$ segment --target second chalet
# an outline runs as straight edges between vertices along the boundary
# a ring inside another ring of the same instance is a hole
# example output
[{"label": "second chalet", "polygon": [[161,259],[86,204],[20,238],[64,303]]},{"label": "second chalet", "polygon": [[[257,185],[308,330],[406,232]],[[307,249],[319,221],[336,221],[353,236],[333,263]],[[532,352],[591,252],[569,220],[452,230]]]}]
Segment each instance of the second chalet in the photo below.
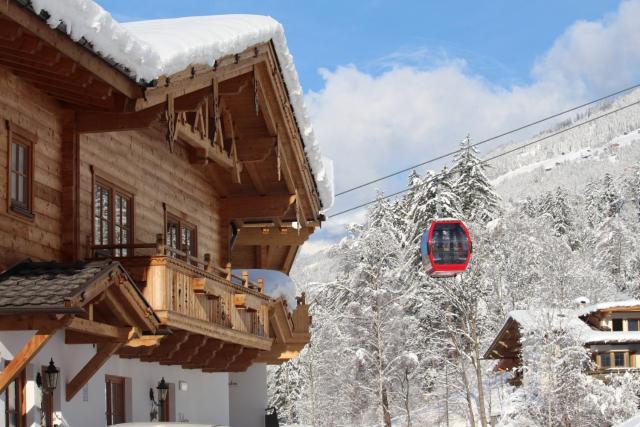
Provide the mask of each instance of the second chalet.
[{"label": "second chalet", "polygon": [[0,2],[0,414],[6,427],[44,426],[95,427],[133,421],[179,421],[248,427],[265,425],[266,364],[278,364],[297,356],[310,339],[308,307],[302,294],[295,303],[268,295],[269,283],[248,274],[247,270],[275,270],[288,274],[301,246],[324,219],[322,211],[330,207],[333,195],[330,165],[321,155],[303,105],[303,95],[281,25],[269,17],[240,15],[183,18],[120,24],[92,0],[8,0]]},{"label": "second chalet", "polygon": [[580,307],[575,310],[561,310],[550,312],[539,312],[528,310],[518,310],[510,312],[503,326],[484,354],[484,358],[497,360],[496,370],[512,372],[511,384],[520,385],[522,381],[521,341],[524,330],[534,327],[538,322],[549,321],[575,333],[591,353],[595,368],[591,373],[597,375],[621,373],[640,368],[640,300],[633,300],[607,302],[586,306],[586,298],[579,302]]}]

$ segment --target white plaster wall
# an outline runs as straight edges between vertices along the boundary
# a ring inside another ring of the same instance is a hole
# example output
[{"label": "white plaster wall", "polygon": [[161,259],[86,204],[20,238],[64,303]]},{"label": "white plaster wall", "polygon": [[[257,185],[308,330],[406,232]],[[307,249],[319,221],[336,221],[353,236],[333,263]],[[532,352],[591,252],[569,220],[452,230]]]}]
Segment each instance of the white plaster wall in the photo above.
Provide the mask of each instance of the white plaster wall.
[{"label": "white plaster wall", "polygon": [[[30,364],[27,370],[27,395],[28,427],[39,427],[39,394],[35,385],[35,376],[40,366],[47,365],[51,356],[61,372],[59,385],[54,394],[54,407],[61,426],[66,427],[105,427],[106,396],[105,383],[105,374],[130,378],[131,396],[131,410],[129,421],[149,421],[149,413],[152,409],[149,400],[149,388],[155,388],[160,378],[164,376],[166,382],[175,384],[175,416],[177,420],[183,418],[195,423],[229,424],[229,377],[227,373],[204,373],[199,370],[189,370],[176,366],[163,366],[156,363],[146,363],[133,359],[122,359],[114,356],[95,374],[88,384],[88,401],[83,400],[83,389],[68,403],[64,398],[65,386],[95,353],[92,345],[64,345],[64,332],[60,332],[51,339]],[[34,332],[1,332],[0,337],[0,358],[10,361]],[[4,427],[4,394],[0,400],[0,426]],[[185,381],[188,386],[188,391],[179,391],[178,381]]]},{"label": "white plaster wall", "polygon": [[230,423],[231,427],[264,427],[265,423],[265,411],[267,403],[267,373],[265,364],[253,364],[246,372],[238,373],[229,373],[229,409]]}]

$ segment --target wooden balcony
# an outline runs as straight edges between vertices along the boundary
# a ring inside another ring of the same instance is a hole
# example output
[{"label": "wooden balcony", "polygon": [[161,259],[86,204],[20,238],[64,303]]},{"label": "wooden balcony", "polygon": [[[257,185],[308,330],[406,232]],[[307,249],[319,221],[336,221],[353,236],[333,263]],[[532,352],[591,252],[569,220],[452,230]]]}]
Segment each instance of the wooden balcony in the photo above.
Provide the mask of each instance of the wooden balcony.
[{"label": "wooden balcony", "polygon": [[310,339],[309,331],[311,320],[304,295],[300,296],[296,308],[291,310],[284,299],[275,299],[263,294],[263,280],[252,282],[246,272],[236,276],[229,265],[224,268],[214,266],[208,253],[202,260],[164,245],[162,235],[158,235],[157,243],[120,246],[94,246],[89,257],[106,256],[118,259],[143,292],[145,298],[154,310],[162,325],[171,330],[171,335],[164,337],[146,337],[153,344],[127,345],[118,354],[122,357],[139,359],[143,361],[182,366],[189,369],[201,369],[205,372],[220,372],[243,371],[256,362],[279,364],[297,356]]},{"label": "wooden balcony", "polygon": [[[269,328],[269,312],[273,299],[262,293],[263,286],[262,281],[252,282],[244,272],[242,276],[233,275],[230,267],[223,269],[212,265],[210,255],[202,260],[160,244],[140,244],[123,247],[93,247],[97,251],[110,251],[113,255],[125,249],[128,256],[116,257],[140,287],[146,299],[155,311],[163,325],[171,329],[204,336],[224,342],[260,350],[270,350],[272,343]],[[137,255],[137,253],[154,248],[155,255]]]}]

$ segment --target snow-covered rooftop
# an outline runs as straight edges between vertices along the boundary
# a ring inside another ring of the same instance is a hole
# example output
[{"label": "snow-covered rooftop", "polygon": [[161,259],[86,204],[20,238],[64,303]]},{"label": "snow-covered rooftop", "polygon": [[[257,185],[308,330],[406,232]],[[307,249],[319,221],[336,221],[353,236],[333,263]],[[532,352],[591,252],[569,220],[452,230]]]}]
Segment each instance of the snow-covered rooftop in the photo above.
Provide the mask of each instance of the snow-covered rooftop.
[{"label": "snow-covered rooftop", "polygon": [[[541,325],[547,319],[551,321],[553,325],[561,326],[566,328],[577,335],[585,344],[604,343],[615,343],[636,342],[640,343],[640,331],[603,331],[594,329],[579,318],[584,314],[584,309],[578,310],[516,310],[509,313],[507,317],[507,322],[511,319],[518,323],[521,328],[526,331]],[[637,300],[621,301],[615,302],[597,304],[590,307],[598,307],[602,306],[603,308],[592,309],[591,312],[606,308],[639,305],[640,301]],[[628,303],[626,306],[620,303]],[[632,305],[632,301],[637,303]]]},{"label": "snow-covered rooftop", "polygon": [[271,17],[252,15],[230,15],[206,16],[119,23],[106,11],[92,0],[30,0],[35,11],[38,15],[44,10],[49,14],[48,24],[56,29],[62,21],[69,36],[76,41],[84,39],[90,43],[96,53],[128,70],[131,78],[138,80],[151,81],[163,75],[169,75],[182,70],[193,64],[213,65],[218,58],[239,53],[254,45],[272,41],[277,55],[293,109],[304,144],[307,157],[314,175],[322,205],[325,210],[332,206],[334,193],[332,162],[321,154],[304,102],[304,96],[292,58],[288,48],[282,25]]},{"label": "snow-covered rooftop", "polygon": [[627,299],[629,300],[618,301],[604,302],[591,305],[585,307],[577,310],[577,315],[582,316],[599,311],[608,309],[630,307],[640,306],[640,300],[636,299]]}]

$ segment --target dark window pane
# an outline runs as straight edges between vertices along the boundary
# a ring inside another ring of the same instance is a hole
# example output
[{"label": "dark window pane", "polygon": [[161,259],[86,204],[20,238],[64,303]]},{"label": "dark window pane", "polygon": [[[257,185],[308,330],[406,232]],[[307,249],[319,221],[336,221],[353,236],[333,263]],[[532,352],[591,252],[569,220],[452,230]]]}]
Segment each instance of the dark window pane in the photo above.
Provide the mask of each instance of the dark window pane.
[{"label": "dark window pane", "polygon": [[468,252],[468,242],[464,230],[460,224],[446,224],[436,224],[431,237],[432,245],[432,254],[436,264],[464,264],[466,260]]},{"label": "dark window pane", "polygon": [[18,145],[12,142],[11,147],[11,167],[14,171],[18,169],[17,155]]},{"label": "dark window pane", "polygon": [[620,352],[616,352],[615,354],[614,352],[614,366],[617,367],[624,367],[625,365],[625,354]]},{"label": "dark window pane", "polygon": [[10,178],[11,194],[11,200],[17,200],[17,175],[15,172],[11,172]]},{"label": "dark window pane", "polygon": [[622,331],[623,329],[623,320],[621,319],[612,319],[612,330],[615,331]]},{"label": "dark window pane", "polygon": [[638,331],[638,319],[632,319],[628,320],[628,330],[631,331]]},{"label": "dark window pane", "polygon": [[610,355],[609,353],[602,353],[601,356],[601,362],[600,366],[603,368],[610,368],[611,364]]}]

